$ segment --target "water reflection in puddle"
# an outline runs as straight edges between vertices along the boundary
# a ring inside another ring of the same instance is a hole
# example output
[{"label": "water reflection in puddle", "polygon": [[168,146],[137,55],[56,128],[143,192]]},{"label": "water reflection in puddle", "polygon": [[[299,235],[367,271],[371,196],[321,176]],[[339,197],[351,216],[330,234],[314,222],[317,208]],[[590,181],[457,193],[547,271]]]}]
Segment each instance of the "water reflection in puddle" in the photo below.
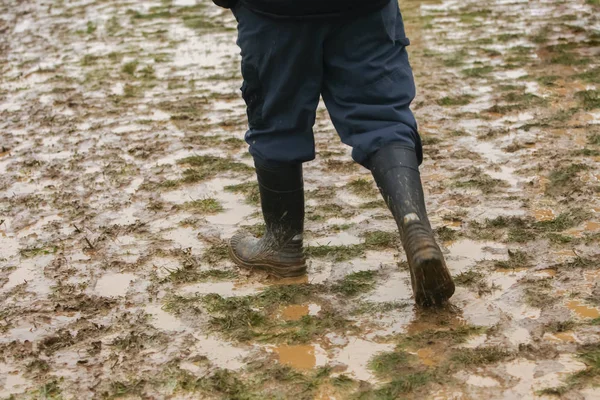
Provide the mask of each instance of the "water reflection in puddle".
[{"label": "water reflection in puddle", "polygon": [[505,398],[533,398],[536,392],[543,389],[561,386],[562,382],[568,375],[582,370],[586,368],[585,364],[573,358],[573,355],[564,354],[560,354],[556,360],[549,360],[544,363],[548,365],[546,370],[540,368],[540,361],[533,361],[522,359],[518,359],[505,364],[505,369],[507,374],[517,379],[518,383],[504,392]]},{"label": "water reflection in puddle", "polygon": [[469,267],[474,265],[477,261],[494,259],[495,260],[505,260],[508,258],[505,245],[495,242],[480,242],[466,239],[451,243],[447,246],[449,253],[446,257],[447,262],[450,269],[453,274],[458,274],[466,271]]},{"label": "water reflection in puddle", "polygon": [[341,232],[334,236],[330,236],[322,238],[315,238],[308,241],[307,245],[310,246],[315,246],[315,247],[324,245],[337,246],[345,246],[350,245],[359,244],[363,241],[359,238],[346,232]]},{"label": "water reflection in puddle", "polygon": [[196,342],[191,350],[194,353],[207,357],[211,363],[220,368],[224,368],[234,370],[240,369],[244,366],[243,359],[250,354],[249,349],[241,347],[237,347],[231,344],[214,338],[210,336],[203,336],[200,334],[192,334],[196,340]]},{"label": "water reflection in puddle", "polygon": [[7,364],[0,363],[0,383],[2,383],[0,386],[0,396],[5,397],[12,397],[11,395],[22,393],[31,385],[30,381],[24,378],[20,371],[14,370]]},{"label": "water reflection in puddle", "polygon": [[101,296],[110,297],[116,297],[125,295],[131,283],[137,277],[133,274],[129,273],[109,273],[98,279],[95,288],[95,292]]},{"label": "water reflection in puddle", "polygon": [[475,375],[470,375],[466,382],[469,385],[480,387],[494,387],[499,386],[499,382],[492,378],[488,377],[481,376]]},{"label": "water reflection in puddle", "polygon": [[149,305],[145,307],[145,311],[152,316],[150,323],[157,328],[167,331],[181,331],[185,330],[185,326],[184,326],[182,321],[171,314],[163,310],[161,306],[157,305]]},{"label": "water reflection in puddle", "polygon": [[348,345],[341,349],[334,357],[335,361],[345,364],[348,368],[346,373],[360,380],[371,381],[375,379],[372,373],[368,368],[369,362],[377,353],[384,352],[388,352],[393,350],[395,346],[392,344],[381,344],[368,341],[358,338],[349,338]]},{"label": "water reflection in puddle", "polygon": [[164,238],[173,242],[173,247],[176,248],[187,249],[191,249],[193,254],[197,255],[201,254],[204,250],[205,246],[197,237],[197,233],[195,229],[191,228],[176,228],[162,234]]}]

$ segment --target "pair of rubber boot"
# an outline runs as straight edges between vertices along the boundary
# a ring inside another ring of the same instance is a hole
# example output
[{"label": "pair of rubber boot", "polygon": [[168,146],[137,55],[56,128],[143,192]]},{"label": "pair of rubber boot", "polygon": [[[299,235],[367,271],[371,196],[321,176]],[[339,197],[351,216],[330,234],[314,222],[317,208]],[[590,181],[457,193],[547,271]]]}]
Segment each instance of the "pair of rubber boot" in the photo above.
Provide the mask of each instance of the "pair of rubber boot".
[{"label": "pair of rubber boot", "polygon": [[[369,167],[384,199],[392,213],[397,224],[410,269],[412,287],[416,303],[425,306],[441,304],[453,295],[455,288],[441,251],[436,242],[427,216],[416,154],[412,149],[392,144],[380,149],[369,158]],[[260,240],[243,233],[236,234],[230,241],[230,254],[234,262],[240,266],[255,269],[261,269],[278,277],[294,277],[306,274],[306,261],[303,251],[304,197],[302,169],[301,164],[274,168],[265,167],[257,164],[256,167],[263,214],[266,225],[265,235]]]}]

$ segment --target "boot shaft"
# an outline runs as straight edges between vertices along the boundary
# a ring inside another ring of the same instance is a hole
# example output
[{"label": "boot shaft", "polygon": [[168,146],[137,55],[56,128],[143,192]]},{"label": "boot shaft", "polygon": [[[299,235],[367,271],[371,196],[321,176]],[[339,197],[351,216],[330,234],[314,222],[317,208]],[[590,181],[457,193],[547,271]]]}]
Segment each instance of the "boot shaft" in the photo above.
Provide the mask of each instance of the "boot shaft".
[{"label": "boot shaft", "polygon": [[429,230],[430,225],[427,215],[422,185],[419,172],[417,156],[414,150],[406,147],[392,144],[382,148],[371,156],[369,164],[372,174],[385,201],[393,215],[402,233],[404,225],[419,219]]},{"label": "boot shaft", "polygon": [[273,240],[284,245],[295,246],[294,242],[299,242],[302,247],[302,234],[304,226],[304,219],[305,209],[302,164],[294,164],[274,167],[255,164],[261,202],[261,206],[266,226],[266,234]]}]

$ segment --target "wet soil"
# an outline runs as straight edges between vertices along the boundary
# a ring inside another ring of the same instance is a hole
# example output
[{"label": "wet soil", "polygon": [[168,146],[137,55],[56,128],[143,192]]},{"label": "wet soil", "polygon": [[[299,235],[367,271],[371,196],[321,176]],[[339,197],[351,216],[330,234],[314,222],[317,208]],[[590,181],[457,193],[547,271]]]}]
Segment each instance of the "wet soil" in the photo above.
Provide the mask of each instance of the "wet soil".
[{"label": "wet soil", "polygon": [[422,172],[431,219],[458,286],[451,303],[445,309],[417,310],[413,304],[406,261],[392,220],[367,171],[352,163],[321,104],[316,125],[317,159],[306,165],[308,277],[281,281],[237,269],[228,259],[225,242],[240,227],[259,234],[263,231],[252,167],[243,138],[246,127],[233,16],[204,0],[122,1],[4,1],[0,1],[0,328],[0,398],[355,399],[600,399],[600,356],[600,9],[597,0],[492,1],[412,0],[401,2],[418,90],[414,108],[426,148]]}]

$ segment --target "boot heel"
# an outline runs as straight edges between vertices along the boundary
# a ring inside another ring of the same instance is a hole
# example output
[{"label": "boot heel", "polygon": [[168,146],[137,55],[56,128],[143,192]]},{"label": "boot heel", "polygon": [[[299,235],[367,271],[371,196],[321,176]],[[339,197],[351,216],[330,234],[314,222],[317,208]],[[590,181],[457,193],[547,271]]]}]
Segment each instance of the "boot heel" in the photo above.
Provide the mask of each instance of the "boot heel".
[{"label": "boot heel", "polygon": [[433,233],[421,222],[417,220],[407,221],[403,228],[404,246],[411,272],[411,281],[416,302],[420,305],[424,306],[442,303],[451,297],[455,291],[455,287],[450,274],[448,270],[442,253],[433,236]]}]

